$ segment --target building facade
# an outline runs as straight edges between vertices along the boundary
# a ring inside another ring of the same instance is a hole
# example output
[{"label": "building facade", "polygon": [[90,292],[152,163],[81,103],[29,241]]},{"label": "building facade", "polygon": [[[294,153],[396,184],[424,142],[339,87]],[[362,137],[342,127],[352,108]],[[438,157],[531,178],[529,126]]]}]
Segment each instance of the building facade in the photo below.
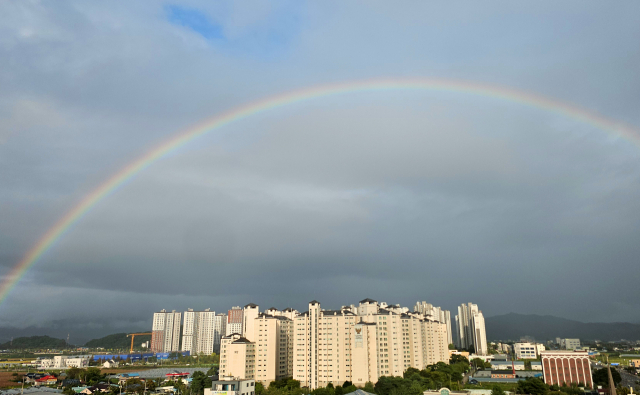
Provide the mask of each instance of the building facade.
[{"label": "building facade", "polygon": [[448,344],[454,344],[452,328],[451,321],[451,316],[450,311],[441,309],[442,308],[434,306],[424,301],[418,301],[414,307],[414,311],[422,314],[426,316],[426,318],[433,320],[438,321],[445,324],[447,333],[447,340]]},{"label": "building facade", "polygon": [[159,353],[179,351],[180,341],[181,313],[176,311],[168,312],[164,309],[159,312],[154,313],[152,328],[151,351]]},{"label": "building facade", "polygon": [[543,351],[541,354],[542,367],[545,383],[549,385],[562,385],[581,384],[593,389],[593,383],[590,366],[588,352],[584,351]]},{"label": "building facade", "polygon": [[194,311],[190,308],[184,315],[182,345],[182,351],[190,351],[191,355],[198,354],[203,354],[210,355],[213,353],[219,353],[221,339],[226,332],[227,318],[226,314],[217,314],[209,309],[202,311]]},{"label": "building facade", "polygon": [[580,340],[578,339],[561,339],[561,347],[564,349],[569,350],[573,350],[580,349],[581,347]]},{"label": "building facade", "polygon": [[536,344],[532,343],[524,342],[519,342],[514,344],[514,352],[517,359],[537,359],[537,348]]},{"label": "building facade", "polygon": [[219,377],[233,377],[244,379],[254,379],[255,373],[256,344],[238,334],[231,334],[233,335],[223,337],[221,341],[221,345],[219,369]]},{"label": "building facade", "polygon": [[318,301],[309,302],[309,311],[301,314],[294,319],[294,361],[293,378],[312,389],[325,386],[329,383],[337,385],[347,380],[361,387],[369,381],[374,383],[383,375],[401,376],[408,367],[422,369],[428,365],[449,361],[446,324],[426,319],[422,313],[406,314],[407,309],[396,306],[383,304],[371,299],[363,299],[357,307],[344,307],[340,310],[322,310]]}]

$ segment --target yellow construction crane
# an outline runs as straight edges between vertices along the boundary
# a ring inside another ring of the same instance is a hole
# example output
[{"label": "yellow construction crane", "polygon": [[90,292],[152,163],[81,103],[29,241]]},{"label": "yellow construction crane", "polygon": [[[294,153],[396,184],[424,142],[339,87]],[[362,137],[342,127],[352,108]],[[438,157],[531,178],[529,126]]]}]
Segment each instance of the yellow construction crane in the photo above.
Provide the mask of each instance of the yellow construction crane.
[{"label": "yellow construction crane", "polygon": [[134,352],[133,351],[134,342],[135,336],[140,335],[152,335],[152,333],[131,333],[133,334],[128,334],[127,337],[131,337],[131,344],[130,353]]}]

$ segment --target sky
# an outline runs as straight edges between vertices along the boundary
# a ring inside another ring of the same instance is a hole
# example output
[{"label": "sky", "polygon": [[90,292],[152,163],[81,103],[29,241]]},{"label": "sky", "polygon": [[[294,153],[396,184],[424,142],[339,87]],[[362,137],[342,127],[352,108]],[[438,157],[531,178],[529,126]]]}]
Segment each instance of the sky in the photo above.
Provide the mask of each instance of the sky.
[{"label": "sky", "polygon": [[465,81],[543,96],[632,127],[638,139],[634,141],[570,116],[487,95],[431,90],[385,90],[339,94],[292,103],[245,118],[215,130],[164,156],[103,199],[75,224],[27,271],[0,305],[0,327],[23,333],[60,333],[72,330],[79,339],[117,332],[150,329],[153,311],[210,308],[218,312],[246,303],[304,310],[312,299],[331,309],[370,298],[411,307],[420,299],[451,310],[462,303],[476,303],[487,317],[508,313],[547,314],[588,322],[640,322],[638,292],[640,245],[640,3],[587,1],[382,2],[220,1],[75,2],[4,1],[0,9],[0,281],[59,219],[119,170],[173,136],[219,114],[286,92],[353,81],[402,78]]}]

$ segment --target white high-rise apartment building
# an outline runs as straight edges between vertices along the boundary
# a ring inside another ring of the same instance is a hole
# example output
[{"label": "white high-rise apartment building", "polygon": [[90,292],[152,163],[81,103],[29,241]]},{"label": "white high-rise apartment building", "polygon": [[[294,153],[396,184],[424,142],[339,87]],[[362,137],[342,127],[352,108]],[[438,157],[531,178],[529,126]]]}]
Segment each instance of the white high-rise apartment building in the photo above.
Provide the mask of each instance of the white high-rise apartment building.
[{"label": "white high-rise apartment building", "polygon": [[191,355],[198,354],[204,354],[209,355],[215,352],[219,353],[221,338],[226,332],[227,316],[224,314],[217,314],[209,309],[202,311],[194,311],[190,308],[184,315],[183,332],[182,351],[190,351]]},{"label": "white high-rise apartment building", "polygon": [[309,305],[309,311],[301,314],[294,319],[294,357],[293,378],[312,389],[324,386],[331,382],[336,385],[348,380],[360,386],[369,381],[374,383],[383,375],[402,375],[407,368],[412,367],[421,369],[441,361],[447,363],[449,358],[445,324],[427,319],[421,314],[406,313],[408,309],[397,306],[391,306],[368,299],[363,299],[357,308],[346,307],[340,310],[322,310],[318,301],[312,301]]},{"label": "white high-rise apartment building", "polygon": [[447,333],[447,340],[448,344],[454,344],[453,335],[451,321],[451,316],[450,311],[441,309],[442,308],[434,306],[424,301],[418,301],[414,308],[415,311],[421,313],[430,319],[438,321],[446,325]]},{"label": "white high-rise apartment building", "polygon": [[179,351],[180,339],[181,313],[176,311],[168,312],[164,309],[159,312],[154,313],[153,320],[152,329],[151,352],[170,352]]},{"label": "white high-rise apartment building", "polygon": [[482,313],[475,304],[469,303],[458,306],[458,314],[455,318],[457,330],[457,347],[464,349],[474,348],[476,354],[483,355],[487,355],[487,346],[485,325],[484,318]]},{"label": "white high-rise apartment building", "polygon": [[220,374],[246,378],[252,378],[265,384],[284,377],[290,377],[313,389],[332,383],[336,386],[348,380],[357,385],[364,385],[367,381],[376,382],[381,375],[402,375],[408,367],[422,369],[429,365],[449,360],[446,324],[396,305],[389,305],[365,298],[358,306],[344,306],[339,310],[322,310],[318,301],[311,301],[307,312],[299,313],[291,309],[279,310],[271,308],[261,315],[257,305],[251,304],[244,307],[244,336],[233,335],[222,338],[220,368]]}]

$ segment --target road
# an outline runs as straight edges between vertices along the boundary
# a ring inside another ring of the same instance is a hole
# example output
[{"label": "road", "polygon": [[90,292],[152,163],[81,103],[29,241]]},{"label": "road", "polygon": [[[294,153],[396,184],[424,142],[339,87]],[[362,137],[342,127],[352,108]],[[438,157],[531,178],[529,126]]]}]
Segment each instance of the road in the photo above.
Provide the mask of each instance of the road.
[{"label": "road", "polygon": [[621,376],[622,380],[623,381],[619,384],[627,387],[631,386],[635,389],[633,390],[640,392],[640,377],[637,376],[630,373],[623,369],[617,369]]}]

